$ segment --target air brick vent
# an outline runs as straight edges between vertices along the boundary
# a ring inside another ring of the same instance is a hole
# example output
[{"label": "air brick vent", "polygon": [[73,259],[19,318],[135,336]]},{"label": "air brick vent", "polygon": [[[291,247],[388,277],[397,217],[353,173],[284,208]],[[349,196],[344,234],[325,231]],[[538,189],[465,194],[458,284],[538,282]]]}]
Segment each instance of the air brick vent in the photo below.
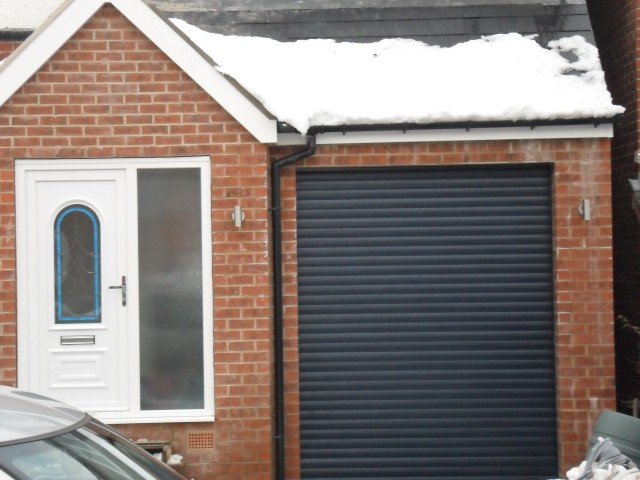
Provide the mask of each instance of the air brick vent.
[{"label": "air brick vent", "polygon": [[214,434],[211,432],[194,432],[188,434],[187,441],[187,449],[190,451],[196,451],[209,450],[213,449],[215,445],[214,438]]}]

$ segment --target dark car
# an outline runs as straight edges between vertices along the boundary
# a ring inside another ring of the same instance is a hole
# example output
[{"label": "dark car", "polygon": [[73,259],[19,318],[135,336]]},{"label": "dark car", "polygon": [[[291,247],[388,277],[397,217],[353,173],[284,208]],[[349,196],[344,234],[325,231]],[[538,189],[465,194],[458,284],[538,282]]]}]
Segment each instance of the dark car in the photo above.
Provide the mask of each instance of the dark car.
[{"label": "dark car", "polygon": [[27,480],[55,480],[62,479],[85,480],[105,479],[168,480],[184,480],[182,476],[128,440],[108,426],[103,424],[88,414],[54,400],[10,387],[0,386],[0,480],[10,479]]}]

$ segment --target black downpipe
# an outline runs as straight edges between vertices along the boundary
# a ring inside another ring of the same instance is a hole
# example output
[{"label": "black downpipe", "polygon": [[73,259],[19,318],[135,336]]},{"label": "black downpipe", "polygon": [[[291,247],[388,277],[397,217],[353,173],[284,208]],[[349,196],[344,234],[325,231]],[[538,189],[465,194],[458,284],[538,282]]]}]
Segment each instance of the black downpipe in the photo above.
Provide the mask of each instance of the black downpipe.
[{"label": "black downpipe", "polygon": [[275,432],[274,436],[275,444],[275,480],[285,480],[285,466],[284,433],[285,424],[284,405],[284,374],[283,370],[284,364],[283,339],[283,280],[282,247],[281,198],[281,168],[313,155],[316,149],[316,140],[315,135],[308,135],[306,148],[275,161],[271,166],[271,203],[273,242],[274,325],[274,340],[275,352],[274,356],[275,380]]}]

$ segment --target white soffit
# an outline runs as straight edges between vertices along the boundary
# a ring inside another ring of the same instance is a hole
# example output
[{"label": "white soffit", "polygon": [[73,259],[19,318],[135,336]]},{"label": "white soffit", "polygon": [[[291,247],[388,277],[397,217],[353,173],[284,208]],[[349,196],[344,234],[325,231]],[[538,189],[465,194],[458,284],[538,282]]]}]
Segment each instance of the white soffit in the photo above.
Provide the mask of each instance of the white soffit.
[{"label": "white soffit", "polygon": [[0,66],[0,107],[4,104],[72,36],[106,3],[110,3],[117,9],[181,68],[202,88],[257,139],[262,143],[275,143],[277,139],[276,119],[271,118],[231,82],[218,72],[209,58],[204,56],[195,46],[142,0],[67,0],[57,9],[41,27],[37,30],[7,59]]}]

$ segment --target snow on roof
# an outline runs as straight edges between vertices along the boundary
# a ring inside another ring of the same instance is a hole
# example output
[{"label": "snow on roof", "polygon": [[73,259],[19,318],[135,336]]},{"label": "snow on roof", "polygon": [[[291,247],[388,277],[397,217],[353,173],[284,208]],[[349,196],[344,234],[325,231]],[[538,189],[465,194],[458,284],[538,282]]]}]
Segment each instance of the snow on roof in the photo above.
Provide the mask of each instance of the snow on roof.
[{"label": "snow on roof", "polygon": [[36,28],[46,20],[46,19],[63,0],[23,0],[19,1],[13,0],[0,0],[0,29],[22,29],[31,30]]},{"label": "snow on roof", "polygon": [[559,120],[575,119],[610,118],[625,111],[623,107],[613,105],[606,86],[596,47],[577,36],[551,42],[548,49],[541,47],[533,38],[514,33],[494,35],[444,48],[404,39],[390,39],[368,44],[336,42],[332,40],[307,40],[292,42],[280,42],[270,39],[254,37],[224,36],[203,31],[178,19],[171,21],[214,61],[221,72],[232,77],[261,102],[278,120],[288,123],[302,133],[319,126],[459,122]]}]

